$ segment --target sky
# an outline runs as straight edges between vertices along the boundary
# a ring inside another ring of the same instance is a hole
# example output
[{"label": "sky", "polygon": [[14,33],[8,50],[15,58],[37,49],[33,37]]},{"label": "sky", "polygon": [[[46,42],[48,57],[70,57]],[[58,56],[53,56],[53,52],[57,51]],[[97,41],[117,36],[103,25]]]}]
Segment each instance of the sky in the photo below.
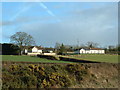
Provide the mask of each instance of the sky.
[{"label": "sky", "polygon": [[47,47],[54,47],[56,42],[65,44],[66,45],[75,45],[79,44],[79,45],[87,43],[89,41],[91,41],[99,44],[99,46],[117,45],[118,41],[118,3],[116,2],[5,2],[3,3],[2,4],[2,22],[0,22],[0,27],[2,27],[2,43],[9,43],[10,41],[10,36],[11,36],[17,32],[22,31],[20,32],[25,32],[29,34],[33,37],[36,42],[37,45],[39,45]]}]

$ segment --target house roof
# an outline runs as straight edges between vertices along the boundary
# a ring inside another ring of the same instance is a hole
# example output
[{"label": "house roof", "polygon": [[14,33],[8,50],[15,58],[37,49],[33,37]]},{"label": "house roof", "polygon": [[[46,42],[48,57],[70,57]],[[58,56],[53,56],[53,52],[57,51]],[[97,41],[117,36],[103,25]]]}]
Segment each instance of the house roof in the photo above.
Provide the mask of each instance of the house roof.
[{"label": "house roof", "polygon": [[90,48],[89,48],[83,48],[81,49],[90,50]]},{"label": "house roof", "polygon": [[77,49],[79,50],[83,49],[86,50],[103,50],[100,48],[81,48],[81,49]]},{"label": "house roof", "polygon": [[39,46],[33,46],[39,49],[45,49],[43,47]]},{"label": "house roof", "polygon": [[54,50],[54,48],[47,48],[39,46],[31,46],[27,48],[30,49],[31,49],[35,47],[39,50],[49,50],[47,51],[51,50]]},{"label": "house roof", "polygon": [[100,48],[90,48],[90,50],[103,50]]},{"label": "house roof", "polygon": [[89,48],[78,48],[80,49],[75,49],[75,51],[83,49],[85,50],[89,50]]},{"label": "house roof", "polygon": [[43,49],[43,47],[39,46],[31,46],[27,48],[30,49],[31,49],[35,47],[38,49]]},{"label": "house roof", "polygon": [[47,51],[52,50],[53,52],[54,48],[45,48],[42,50],[49,50]]}]

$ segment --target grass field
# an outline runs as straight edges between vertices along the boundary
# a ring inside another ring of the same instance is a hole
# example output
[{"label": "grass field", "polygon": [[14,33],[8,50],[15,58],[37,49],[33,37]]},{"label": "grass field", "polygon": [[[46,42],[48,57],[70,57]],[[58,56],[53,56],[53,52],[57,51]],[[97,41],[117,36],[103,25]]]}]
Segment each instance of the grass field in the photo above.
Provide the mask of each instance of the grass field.
[{"label": "grass field", "polygon": [[117,55],[106,55],[108,54],[102,55],[90,55],[86,54],[88,55],[79,55],[69,56],[69,57],[78,59],[92,61],[105,62],[114,63],[118,63],[118,57],[120,57],[120,54],[119,56]]},{"label": "grass field", "polygon": [[50,60],[42,58],[35,57],[27,56],[19,56],[15,55],[17,56],[13,55],[1,55],[2,57],[2,61],[12,61],[25,62],[35,62],[48,63],[71,63],[73,62],[64,61]]},{"label": "grass field", "polygon": [[[50,60],[42,58],[27,56],[22,56],[8,55],[0,55],[2,56],[2,60],[5,61],[11,61],[26,62],[34,62],[49,63],[73,63],[75,62],[64,61]],[[65,57],[73,58],[81,60],[93,61],[104,62],[114,63],[118,63],[118,55],[110,55],[104,54],[106,55],[80,55],[66,56]]]}]

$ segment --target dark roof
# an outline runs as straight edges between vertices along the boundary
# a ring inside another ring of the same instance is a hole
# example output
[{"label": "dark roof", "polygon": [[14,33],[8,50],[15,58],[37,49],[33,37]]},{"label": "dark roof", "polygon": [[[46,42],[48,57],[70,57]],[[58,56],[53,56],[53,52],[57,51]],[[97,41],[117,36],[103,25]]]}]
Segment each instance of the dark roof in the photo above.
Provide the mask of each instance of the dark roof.
[{"label": "dark roof", "polygon": [[54,48],[49,48],[38,46],[31,46],[27,48],[30,49],[31,49],[35,47],[39,49],[46,50],[54,50]]},{"label": "dark roof", "polygon": [[89,50],[103,50],[100,48],[84,48],[82,49]]},{"label": "dark roof", "polygon": [[[43,47],[40,46],[30,46],[30,47],[28,47],[28,49],[31,49],[35,47],[39,49],[43,49]],[[26,47],[27,48],[27,47]]]},{"label": "dark roof", "polygon": [[100,48],[90,48],[90,50],[103,50]]},{"label": "dark roof", "polygon": [[42,50],[54,50],[54,48],[45,48]]},{"label": "dark roof", "polygon": [[90,48],[89,48],[83,48],[81,49],[90,50]]},{"label": "dark roof", "polygon": [[39,46],[34,46],[39,49],[45,49],[43,47]]}]

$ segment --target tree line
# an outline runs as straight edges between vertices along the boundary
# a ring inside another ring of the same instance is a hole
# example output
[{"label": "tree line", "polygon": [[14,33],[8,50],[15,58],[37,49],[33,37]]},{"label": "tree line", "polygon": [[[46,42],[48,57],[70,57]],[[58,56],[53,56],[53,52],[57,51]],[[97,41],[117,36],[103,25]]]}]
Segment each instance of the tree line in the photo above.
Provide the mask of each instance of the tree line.
[{"label": "tree line", "polygon": [[[88,42],[84,45],[79,46],[77,45],[65,45],[62,43],[63,44],[57,43],[56,43],[55,47],[57,54],[66,54],[68,52],[72,52],[76,50],[78,50],[82,48],[98,48],[98,45],[100,44],[92,42]],[[120,45],[116,45],[118,46],[109,46],[105,48],[101,48],[106,51],[104,52],[107,54],[119,54],[120,56]]]},{"label": "tree line", "polygon": [[[35,42],[34,38],[30,35],[24,32],[16,32],[15,34],[10,37],[10,40],[12,44],[3,44],[2,47],[3,50],[2,51],[3,54],[7,53],[8,54],[19,54],[19,55],[23,54],[24,49],[27,47],[36,45]],[[75,46],[71,45],[66,45],[62,43],[56,43],[54,49],[55,47],[55,52],[58,54],[63,55],[67,53],[68,52],[73,52],[78,49],[83,48],[98,48],[99,44],[94,42],[90,42],[92,41],[88,42],[84,45],[78,46],[80,45],[73,45]],[[120,54],[120,45],[116,45],[118,46],[109,46],[106,48],[101,48],[104,49],[107,54]]]}]

